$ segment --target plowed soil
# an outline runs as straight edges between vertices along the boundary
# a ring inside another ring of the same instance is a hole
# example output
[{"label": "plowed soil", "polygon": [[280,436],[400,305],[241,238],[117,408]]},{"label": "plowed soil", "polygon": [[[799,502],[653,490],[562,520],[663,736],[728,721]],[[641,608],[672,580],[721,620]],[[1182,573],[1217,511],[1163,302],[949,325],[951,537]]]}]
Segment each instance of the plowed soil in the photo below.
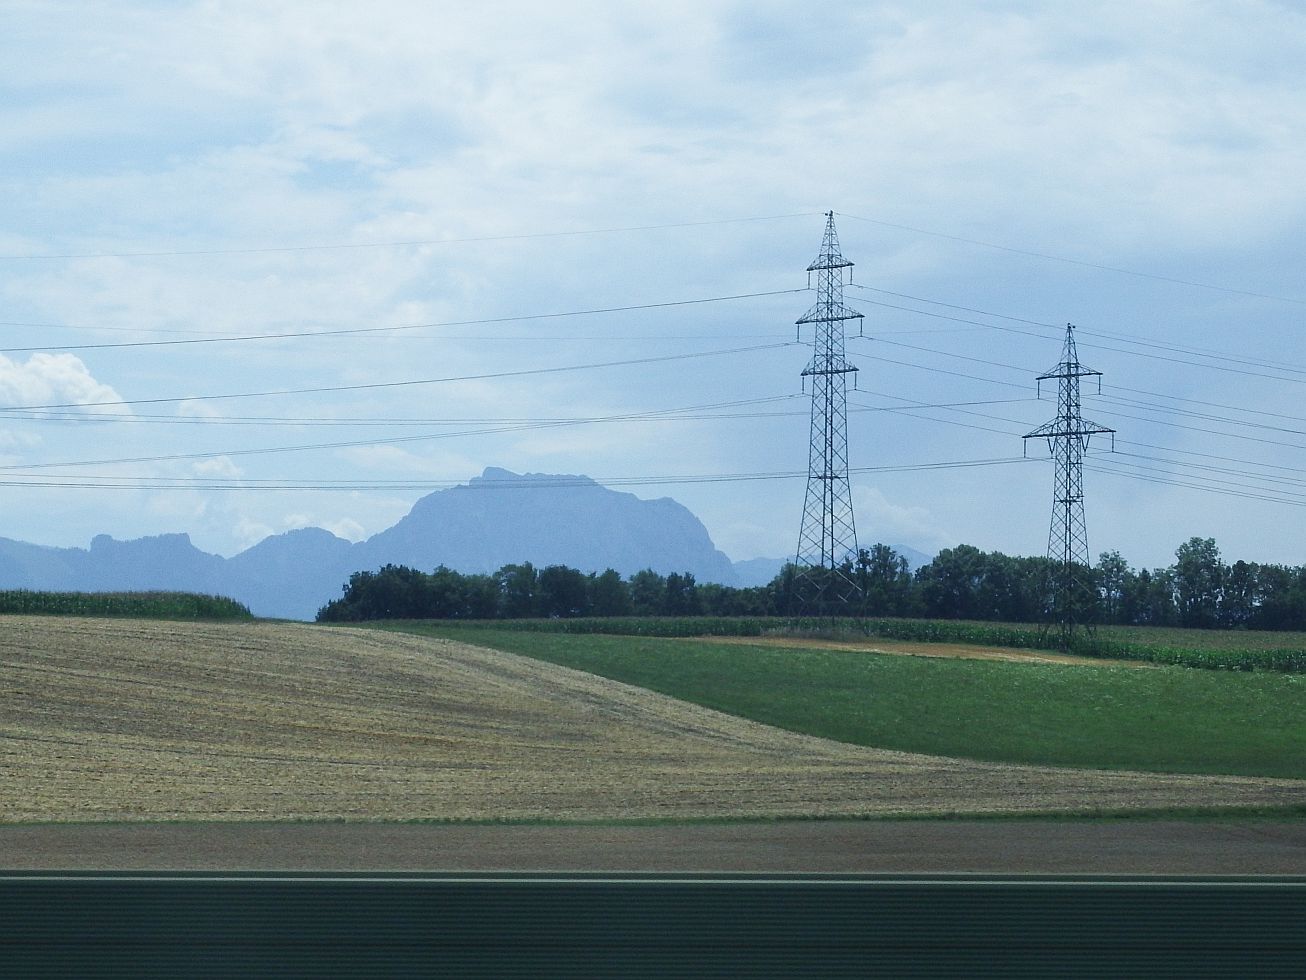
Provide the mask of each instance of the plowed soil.
[{"label": "plowed soil", "polygon": [[1145,774],[993,764],[862,748],[778,730],[605,679],[505,653],[418,637],[291,624],[202,624],[6,617],[0,627],[0,822],[321,819],[403,820],[700,818],[974,813],[1296,804],[1304,798],[1306,782],[1255,778]]}]

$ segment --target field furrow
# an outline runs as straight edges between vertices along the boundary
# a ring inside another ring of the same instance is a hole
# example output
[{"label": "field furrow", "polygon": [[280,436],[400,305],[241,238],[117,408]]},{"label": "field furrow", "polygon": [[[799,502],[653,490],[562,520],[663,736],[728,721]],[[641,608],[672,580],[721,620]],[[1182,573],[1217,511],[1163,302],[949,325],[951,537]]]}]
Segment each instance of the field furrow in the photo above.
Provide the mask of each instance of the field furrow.
[{"label": "field furrow", "polygon": [[1169,775],[983,763],[859,747],[773,728],[579,671],[447,640],[289,624],[195,624],[5,617],[0,644],[0,821],[211,819],[602,819],[1009,812],[1295,804],[1306,798],[1305,782],[1243,777]]}]

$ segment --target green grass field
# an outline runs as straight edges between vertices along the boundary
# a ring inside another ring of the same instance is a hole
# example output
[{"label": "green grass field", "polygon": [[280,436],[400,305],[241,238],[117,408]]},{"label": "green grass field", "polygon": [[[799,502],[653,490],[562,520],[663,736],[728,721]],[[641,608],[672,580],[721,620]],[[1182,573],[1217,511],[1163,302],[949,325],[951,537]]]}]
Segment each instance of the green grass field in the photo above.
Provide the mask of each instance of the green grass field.
[{"label": "green grass field", "polygon": [[[973,621],[896,618],[794,620],[776,617],[677,617],[671,616],[475,621],[458,624],[468,629],[479,629],[674,637],[697,636],[759,636],[775,635],[859,638],[866,636],[906,641],[974,644],[1025,649],[1046,649],[1050,644],[1038,625]],[[1102,626],[1091,636],[1079,636],[1072,653],[1105,659],[1135,660],[1207,669],[1306,673],[1306,633]]]},{"label": "green grass field", "polygon": [[382,628],[448,638],[517,653],[606,676],[730,713],[792,730],[868,746],[984,760],[1094,768],[1306,778],[1306,676],[1269,672],[1234,672],[1166,667],[1142,669],[1110,664],[1083,666],[1002,663],[663,638],[461,627],[442,622],[410,621],[379,624]]}]

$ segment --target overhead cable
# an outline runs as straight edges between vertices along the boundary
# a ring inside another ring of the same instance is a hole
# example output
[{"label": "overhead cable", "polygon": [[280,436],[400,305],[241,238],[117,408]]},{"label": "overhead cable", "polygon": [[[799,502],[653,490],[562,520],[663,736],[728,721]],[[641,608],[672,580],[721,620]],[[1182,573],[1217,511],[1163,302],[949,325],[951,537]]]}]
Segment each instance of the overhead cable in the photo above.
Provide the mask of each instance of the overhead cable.
[{"label": "overhead cable", "polygon": [[427,246],[443,246],[572,237],[758,222],[812,216],[822,212],[799,212],[795,213],[657,224],[560,231],[524,233],[506,235],[435,239],[420,239],[219,249],[147,250],[70,253],[14,254],[0,255],[0,260],[63,260],[76,259],[245,255]]}]

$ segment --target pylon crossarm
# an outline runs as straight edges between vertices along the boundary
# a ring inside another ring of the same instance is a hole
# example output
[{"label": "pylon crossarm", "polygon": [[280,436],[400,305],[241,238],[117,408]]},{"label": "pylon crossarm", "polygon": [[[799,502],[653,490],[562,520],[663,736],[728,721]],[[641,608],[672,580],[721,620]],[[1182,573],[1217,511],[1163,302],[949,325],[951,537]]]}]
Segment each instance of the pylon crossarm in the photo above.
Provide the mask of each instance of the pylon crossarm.
[{"label": "pylon crossarm", "polygon": [[1037,381],[1056,379],[1092,377],[1102,377],[1102,372],[1090,369],[1080,364],[1071,364],[1061,363],[1048,372],[1037,377]]}]

